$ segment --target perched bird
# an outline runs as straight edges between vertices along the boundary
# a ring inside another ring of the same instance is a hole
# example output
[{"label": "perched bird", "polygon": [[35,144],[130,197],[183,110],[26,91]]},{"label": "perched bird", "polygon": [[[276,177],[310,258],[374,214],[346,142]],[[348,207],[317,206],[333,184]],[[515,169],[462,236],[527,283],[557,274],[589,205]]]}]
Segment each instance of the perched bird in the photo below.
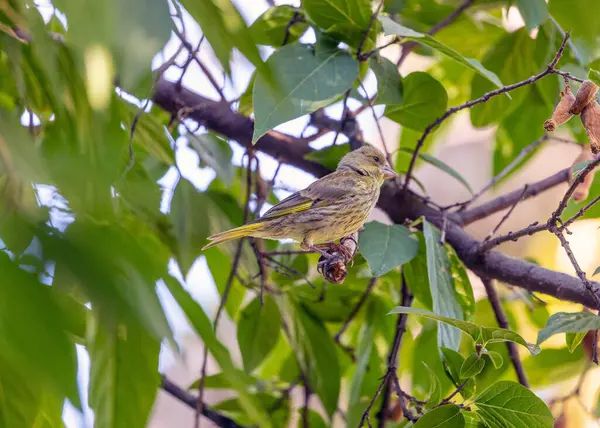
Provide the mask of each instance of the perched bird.
[{"label": "perched bird", "polygon": [[216,234],[208,238],[211,242],[203,248],[203,250],[230,240],[246,237],[253,237],[271,239],[279,239],[290,238],[301,243],[301,248],[321,253],[327,257],[327,253],[314,243],[329,243],[358,231],[366,220],[377,202],[383,181],[399,176],[387,163],[384,155],[376,148],[370,145],[365,145],[345,155],[340,161],[336,170],[314,182],[306,188],[294,193],[271,208],[262,216],[240,227]]}]

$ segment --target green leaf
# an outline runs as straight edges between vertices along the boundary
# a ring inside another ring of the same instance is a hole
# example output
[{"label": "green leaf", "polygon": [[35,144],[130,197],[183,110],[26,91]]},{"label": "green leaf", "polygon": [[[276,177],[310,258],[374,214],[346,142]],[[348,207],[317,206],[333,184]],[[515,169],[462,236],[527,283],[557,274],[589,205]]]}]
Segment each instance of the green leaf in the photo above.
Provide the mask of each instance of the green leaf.
[{"label": "green leaf", "polygon": [[315,150],[311,151],[304,156],[305,159],[313,161],[318,163],[332,170],[336,169],[337,166],[341,158],[346,154],[350,152],[350,147],[348,143],[344,144],[340,144],[333,146],[329,146],[319,150]]},{"label": "green leaf", "polygon": [[434,409],[428,412],[417,421],[414,425],[415,428],[463,428],[465,425],[465,419],[460,410],[460,406],[449,404]]},{"label": "green leaf", "polygon": [[[464,315],[463,311],[456,298],[454,290],[453,281],[450,273],[451,265],[446,250],[440,243],[441,235],[437,228],[426,220],[423,221],[423,231],[426,243],[428,275],[433,305],[433,311],[438,314],[456,319],[463,319]],[[438,331],[438,345],[446,347],[457,351],[460,344],[460,332],[453,328],[444,324],[439,326]]]},{"label": "green leaf", "polygon": [[[222,372],[217,374],[206,376],[204,379],[204,388],[211,389],[230,389],[230,384],[226,375]],[[249,386],[257,384],[260,381],[255,377],[250,375],[241,369],[236,371],[238,377],[247,385]],[[188,390],[197,390],[201,381],[198,379],[188,386]]]},{"label": "green leaf", "polygon": [[200,306],[181,285],[177,280],[171,277],[164,278],[170,292],[186,315],[189,321],[192,326],[202,339],[205,345],[221,369],[232,389],[236,390],[239,402],[248,417],[253,421],[260,426],[270,426],[267,421],[269,420],[265,411],[255,398],[251,396],[248,392],[247,386],[243,378],[237,375],[238,370],[234,366],[227,348],[219,341],[214,332],[211,323],[203,310]]},{"label": "green leaf", "polygon": [[572,352],[579,346],[579,345],[585,337],[587,333],[588,332],[571,333],[569,332],[565,335],[567,347],[571,353]]},{"label": "green leaf", "polygon": [[361,402],[361,394],[369,369],[369,363],[375,340],[375,336],[379,313],[377,311],[377,306],[374,300],[369,300],[365,321],[361,326],[356,353],[356,366],[350,388],[348,403],[348,416],[347,426],[358,426],[363,411],[365,407]]},{"label": "green leaf", "polygon": [[429,374],[430,380],[430,388],[429,393],[425,401],[429,402],[428,403],[428,407],[432,407],[436,405],[441,401],[442,389],[441,384],[439,379],[433,370],[424,362],[421,364],[423,364],[427,370]]},{"label": "green leaf", "polygon": [[349,89],[358,76],[358,62],[344,51],[336,49],[316,50],[314,46],[294,44],[284,46],[268,58],[267,64],[278,78],[276,87],[269,85],[262,74],[258,74],[254,85],[253,100],[255,115],[255,124],[252,142],[256,143],[261,136],[278,125],[310,113],[330,104],[339,96]]},{"label": "green leaf", "polygon": [[508,341],[520,344],[526,347],[534,355],[539,353],[539,347],[533,344],[527,342],[518,334],[509,330],[499,328],[485,327],[469,322],[443,316],[427,311],[415,308],[399,306],[391,309],[390,314],[404,313],[407,314],[413,314],[436,320],[453,326],[465,332],[480,344]]},{"label": "green leaf", "polygon": [[[286,37],[286,32],[289,32],[287,39],[287,43],[292,43],[297,41],[304,33],[308,29],[308,24],[301,9],[287,5],[280,5],[267,9],[250,27],[250,32],[256,44],[267,45],[275,47],[281,47]],[[296,20],[291,26],[290,22],[294,19],[294,15]]]},{"label": "green leaf", "polygon": [[200,135],[190,134],[186,135],[190,145],[199,155],[200,161],[204,163],[215,170],[217,176],[227,184],[231,184],[234,176],[234,167],[231,161],[232,157],[232,150],[228,143],[224,139],[220,138],[213,134],[209,133]]},{"label": "green leaf", "polygon": [[460,379],[466,379],[471,378],[477,375],[484,369],[485,365],[485,360],[475,353],[473,353],[466,358],[460,370]]},{"label": "green leaf", "polygon": [[[442,161],[426,153],[419,152],[418,156],[419,158],[445,172],[449,175],[453,177],[467,188],[471,194],[473,194],[473,190],[467,181],[454,169]],[[408,148],[400,148],[400,152],[401,151],[411,154],[415,151]]]},{"label": "green leaf", "polygon": [[598,85],[600,85],[600,71],[590,68],[588,74],[588,79],[591,80]]},{"label": "green leaf", "polygon": [[[537,355],[533,356],[529,356],[523,360],[523,365],[532,388],[541,388],[548,387],[567,380],[576,378],[585,368],[589,361],[589,357],[581,346],[571,352],[565,347],[557,349],[555,348],[544,349]],[[508,380],[508,375],[505,379]]]},{"label": "green leaf", "polygon": [[407,285],[411,292],[420,303],[428,310],[432,310],[433,306],[427,270],[427,261],[425,240],[422,232],[417,232],[414,236],[418,237],[419,244],[417,256],[403,266],[402,269],[406,279]]},{"label": "green leaf", "polygon": [[51,234],[42,232],[38,235],[49,257],[56,260],[57,265],[63,265],[76,280],[79,289],[85,293],[97,314],[102,314],[101,321],[106,322],[115,318],[116,314],[115,308],[119,308],[120,316],[126,316],[139,321],[156,340],[166,339],[174,343],[171,330],[156,292],[156,281],[166,274],[169,257],[168,251],[152,232],[139,220],[129,216],[120,216],[118,224],[114,223],[93,221],[83,216],[69,226],[64,234],[53,230]]},{"label": "green leaf", "polygon": [[38,282],[35,276],[19,268],[11,261],[6,253],[0,252],[0,335],[0,346],[2,350],[2,363],[7,365],[12,370],[27,377],[23,380],[27,383],[42,385],[47,393],[63,398],[67,397],[75,406],[80,407],[76,379],[77,369],[74,346],[67,336],[63,324],[63,316],[49,287]]},{"label": "green leaf", "polygon": [[[485,67],[498,73],[500,80],[511,83],[521,81],[541,71],[548,61],[549,40],[541,30],[536,39],[529,38],[529,31],[522,29],[515,32],[507,34],[493,46],[489,48],[482,62]],[[484,103],[474,106],[470,110],[470,115],[473,125],[477,127],[484,127],[499,121],[514,108],[520,105],[523,98],[529,90],[529,86],[509,92],[511,97],[496,96]],[[476,74],[471,81],[471,92],[470,99],[479,98],[485,93],[495,89],[494,85],[480,75]]]},{"label": "green leaf", "polygon": [[369,64],[377,80],[377,94],[375,100],[375,104],[393,105],[395,104],[403,104],[403,91],[404,93],[402,78],[395,63],[384,57],[373,57],[369,59]]},{"label": "green leaf", "polygon": [[158,361],[160,349],[160,343],[144,330],[141,325],[131,322],[114,324],[111,328],[90,317],[87,344],[91,362],[89,392],[89,401],[95,415],[94,426],[101,428],[111,428],[139,426],[145,426],[147,422],[155,400],[160,382],[158,370]]},{"label": "green leaf", "polygon": [[237,337],[244,364],[245,370],[249,373],[258,367],[275,346],[279,338],[282,320],[277,305],[271,296],[267,294],[264,297],[264,305],[261,305],[260,298],[256,297],[242,310],[238,324]]},{"label": "green leaf", "polygon": [[538,345],[542,343],[555,334],[564,333],[585,333],[590,330],[600,329],[600,317],[592,313],[588,312],[568,313],[560,312],[552,315],[547,319],[546,327],[539,332],[537,342]]},{"label": "green leaf", "polygon": [[5,361],[4,358],[0,358],[0,391],[2,391],[2,400],[0,400],[0,426],[5,427],[33,427],[40,404],[40,398],[44,396],[44,391],[37,383],[28,381],[27,377],[18,372]]},{"label": "green leaf", "polygon": [[292,346],[293,349],[301,349],[299,361],[304,373],[308,373],[309,383],[322,402],[325,409],[330,417],[334,414],[337,408],[340,391],[341,376],[336,346],[331,335],[323,323],[315,319],[301,307],[297,307],[295,328],[297,329],[295,338],[298,347]]},{"label": "green leaf", "polygon": [[231,0],[182,0],[181,3],[200,26],[203,34],[207,39],[225,71],[230,74],[230,61],[233,48],[237,48],[258,70],[266,70],[252,35],[240,13]]},{"label": "green leaf", "polygon": [[501,381],[492,385],[480,394],[474,401],[477,406],[477,412],[482,416],[484,421],[489,424],[501,426],[510,426],[516,428],[552,428],[554,420],[550,411],[542,400],[531,391],[523,386],[515,382],[505,381]]},{"label": "green leaf", "polygon": [[303,428],[304,426],[308,426],[312,428],[327,428],[330,426],[324,421],[322,417],[317,411],[310,409],[308,411],[308,421],[307,425],[303,425],[302,414],[298,418],[297,428]]},{"label": "green leaf", "polygon": [[[555,95],[558,91],[558,83],[557,79],[552,78],[531,86],[525,90],[524,98],[518,106],[501,121],[498,133],[499,137],[496,142],[494,153],[493,174],[496,175],[509,165],[520,152],[543,135],[544,131],[543,127],[532,126],[532,123],[543,123],[552,113],[554,105],[546,102],[540,88],[548,87]],[[540,146],[530,152],[521,162],[521,166],[536,153]],[[510,172],[514,173],[519,168],[515,168]],[[504,179],[512,175],[507,173]]]},{"label": "green leaf", "polygon": [[599,272],[600,274],[600,266],[596,268],[592,276],[596,276]]},{"label": "green leaf", "polygon": [[585,160],[587,161],[583,161],[579,162],[572,166],[571,171],[571,179],[574,179],[582,171],[593,161],[591,160]]},{"label": "green leaf", "polygon": [[220,193],[200,192],[186,179],[180,179],[174,191],[169,214],[173,227],[173,232],[177,246],[176,257],[182,272],[185,276],[199,255],[208,238],[211,234],[230,229],[234,226],[224,211],[217,203],[226,195]]},{"label": "green leaf", "polygon": [[500,368],[503,364],[503,360],[502,356],[498,352],[492,351],[484,350],[483,354],[488,356],[490,360],[496,369]]},{"label": "green leaf", "polygon": [[255,82],[256,76],[256,70],[252,74],[245,91],[244,91],[240,97],[237,111],[241,114],[246,116],[250,116],[253,111],[253,99],[252,101],[253,94],[253,90]]},{"label": "green leaf", "polygon": [[377,222],[370,222],[364,225],[364,229],[359,235],[359,246],[361,253],[367,261],[371,270],[373,276],[381,276],[398,266],[407,262],[414,258],[418,251],[418,241],[414,235],[405,227],[400,225],[387,225]]},{"label": "green leaf", "polygon": [[516,0],[516,5],[528,29],[532,30],[545,22],[548,17],[548,7],[546,1],[542,0]]},{"label": "green leaf", "polygon": [[453,248],[447,245],[446,247],[450,261],[451,267],[451,272],[454,282],[455,295],[464,313],[465,320],[468,320],[472,318],[476,311],[476,304],[471,283],[464,264],[459,258]]},{"label": "green leaf", "polygon": [[[226,254],[218,249],[211,249],[205,252],[206,261],[216,286],[218,292],[221,297],[223,296],[228,282],[232,267],[233,260]],[[244,300],[246,289],[239,281],[239,279],[234,277],[231,285],[229,289],[229,293],[225,304],[225,308],[232,320],[236,320],[239,314],[239,310]]]},{"label": "green leaf", "polygon": [[[463,382],[460,376],[460,371],[464,363],[465,359],[460,353],[448,348],[442,347],[440,348],[443,359],[444,370],[447,376],[452,382],[455,388],[458,388]],[[475,379],[471,378],[466,383],[460,393],[465,399],[471,397],[475,391]]]},{"label": "green leaf", "polygon": [[365,30],[368,28],[372,14],[371,5],[369,0],[305,0],[302,5],[310,19],[314,22],[321,28],[328,29],[336,25],[349,25],[358,30]]},{"label": "green leaf", "polygon": [[423,72],[414,72],[403,78],[403,100],[402,104],[390,105],[386,107],[385,116],[398,123],[411,129],[422,131],[445,112],[447,105],[448,97],[445,89],[440,82],[427,73]]},{"label": "green leaf", "polygon": [[[113,61],[117,66],[120,86],[131,92],[143,75],[151,72],[151,62],[156,53],[161,50],[170,37],[173,24],[172,20],[164,17],[169,17],[169,9],[167,3],[162,0],[134,0],[126,2],[110,1],[97,2],[93,1],[59,0],[54,4],[68,17],[69,23],[66,37],[68,42],[90,52],[89,48],[98,44],[113,52]],[[106,89],[112,91],[112,87]]]},{"label": "green leaf", "polygon": [[577,58],[582,61],[587,62],[594,57],[597,38],[600,33],[597,23],[597,17],[600,12],[600,5],[594,0],[581,0],[574,2],[567,0],[551,0],[548,5],[550,14],[558,23],[564,29],[570,29],[572,40],[577,49]]},{"label": "green leaf", "polygon": [[475,59],[465,57],[450,47],[445,45],[429,35],[412,30],[397,23],[385,16],[380,16],[379,19],[383,26],[385,35],[395,35],[407,40],[411,40],[430,47],[435,50],[459,63],[483,77],[498,87],[503,87],[502,83],[496,74],[486,68]]}]

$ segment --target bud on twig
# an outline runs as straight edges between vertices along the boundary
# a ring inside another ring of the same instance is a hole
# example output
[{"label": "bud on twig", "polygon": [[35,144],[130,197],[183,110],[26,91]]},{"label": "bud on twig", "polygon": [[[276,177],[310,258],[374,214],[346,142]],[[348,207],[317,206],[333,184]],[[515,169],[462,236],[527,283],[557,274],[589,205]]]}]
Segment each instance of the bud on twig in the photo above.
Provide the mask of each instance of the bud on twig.
[{"label": "bud on twig", "polygon": [[572,114],[580,115],[583,110],[594,98],[598,90],[598,86],[593,82],[589,80],[585,80],[581,85],[577,93],[575,101],[572,106],[569,112]]},{"label": "bud on twig", "polygon": [[595,101],[591,101],[583,110],[581,114],[581,120],[589,139],[591,150],[594,154],[600,153],[600,105]]},{"label": "bud on twig", "polygon": [[570,87],[567,82],[565,87],[565,91],[561,93],[561,99],[555,108],[552,115],[551,119],[546,120],[543,126],[546,131],[554,131],[556,127],[568,121],[573,115],[569,112],[572,106],[576,99],[572,92]]},{"label": "bud on twig", "polygon": [[[588,197],[590,188],[593,182],[595,173],[595,169],[588,173],[585,177],[583,182],[579,184],[573,193],[572,197],[574,201],[579,202],[586,200]],[[582,146],[582,151],[573,163],[570,174],[571,180],[572,182],[574,178],[573,167],[581,162],[590,161],[594,159],[594,157],[590,151],[584,146]]]}]

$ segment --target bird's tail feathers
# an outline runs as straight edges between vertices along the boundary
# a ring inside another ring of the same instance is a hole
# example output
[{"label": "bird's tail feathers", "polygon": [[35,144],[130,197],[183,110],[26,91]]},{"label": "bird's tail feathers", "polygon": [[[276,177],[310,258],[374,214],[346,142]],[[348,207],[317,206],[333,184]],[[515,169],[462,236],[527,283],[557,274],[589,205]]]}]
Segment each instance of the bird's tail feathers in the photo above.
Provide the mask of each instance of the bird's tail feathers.
[{"label": "bird's tail feathers", "polygon": [[216,245],[232,240],[250,236],[263,225],[260,223],[251,223],[226,231],[213,235],[208,238],[211,242],[204,246],[202,250],[205,250]]}]

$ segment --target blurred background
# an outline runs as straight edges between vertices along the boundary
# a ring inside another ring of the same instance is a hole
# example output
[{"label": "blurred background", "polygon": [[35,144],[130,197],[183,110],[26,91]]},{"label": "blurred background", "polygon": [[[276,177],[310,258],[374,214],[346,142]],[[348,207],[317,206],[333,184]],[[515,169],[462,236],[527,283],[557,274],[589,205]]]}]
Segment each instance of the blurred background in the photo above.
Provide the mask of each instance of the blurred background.
[{"label": "blurred background", "polygon": [[[475,191],[487,185],[495,174],[494,158],[499,143],[496,126],[474,128],[468,111],[463,111],[434,135],[428,152],[460,173]],[[188,63],[186,72],[182,75],[180,66],[169,66],[164,73],[164,77],[212,100],[237,100],[244,94],[252,78],[254,66],[234,49],[230,78],[224,74],[219,60],[208,43],[203,43],[197,54],[206,70],[196,61]],[[160,371],[184,388],[198,379],[202,364],[203,343],[162,283],[158,291],[168,319],[183,353],[178,357],[163,344],[160,356]],[[544,178],[571,165],[581,151],[579,135],[566,127],[559,135],[568,141],[547,140],[520,169],[479,198],[480,203]],[[177,165],[170,168],[159,180],[162,189],[161,210],[167,212],[176,184],[184,177],[200,191],[206,190],[216,176],[215,170],[203,164],[187,138],[182,123],[182,133],[173,143]],[[557,239],[549,233],[540,234],[503,245],[499,248],[511,256],[533,260],[547,268],[575,275],[574,270]],[[589,357],[582,351],[566,363],[562,371],[553,364],[551,369],[539,364],[529,372],[532,378],[538,377],[536,391],[548,402],[569,394],[579,381],[579,375],[589,363]],[[180,281],[213,319],[221,298],[205,256],[199,256],[184,275],[172,259],[168,271]],[[423,162],[414,173],[419,182],[411,184],[416,192],[424,188],[436,204],[447,205],[470,199],[468,189],[439,168]],[[368,108],[356,117],[366,141],[394,153],[403,144],[415,139],[415,131],[409,130],[383,116],[384,106],[374,106],[375,114],[380,118],[381,134],[371,112]],[[600,427],[593,412],[597,405],[600,373],[595,367],[587,375],[578,396],[560,403],[567,424],[557,423],[557,427]],[[536,221],[545,221],[558,204],[567,187],[566,183],[520,204],[499,230],[499,234],[524,227]],[[399,68],[402,77],[414,71],[428,71],[442,82],[447,89],[451,106],[464,101],[465,96],[447,61],[418,51],[409,55]],[[598,245],[600,221],[589,217],[572,225],[569,240],[582,269],[591,277],[600,261]],[[274,192],[280,199],[310,184],[315,177],[285,164],[280,167],[277,160],[258,152],[262,177],[273,177],[278,170]],[[194,411],[161,390],[153,409],[149,424],[151,428],[194,427]],[[78,346],[79,381],[84,403],[83,415],[71,406],[65,406],[64,421],[69,428],[93,425],[93,412],[85,404],[90,371],[86,348]],[[192,46],[200,45],[203,34],[195,19],[183,8],[176,8],[170,3],[170,10],[178,30]],[[250,25],[274,5],[300,6],[300,1],[234,0],[246,23]],[[486,17],[495,26],[509,32],[524,31],[525,23],[516,6],[506,6]],[[472,50],[475,57],[483,56],[483,48],[469,38],[476,35],[468,29],[460,33],[449,27],[436,36],[458,50]],[[172,33],[168,43],[153,59],[152,68],[159,69],[168,60],[184,65],[190,55],[185,50],[177,54],[182,40]],[[218,337],[229,350],[237,364],[242,362],[237,343],[236,323],[225,315],[218,329]],[[507,212],[503,211],[467,226],[466,231],[482,241]],[[49,2],[40,0],[35,4],[46,21],[57,19],[67,28],[67,18]],[[308,125],[309,117],[303,117],[276,127],[277,131],[300,136]],[[216,404],[234,396],[231,391],[210,389],[204,394],[207,404]],[[577,305],[548,300],[547,313],[579,310]],[[330,146],[336,137],[332,131],[309,143],[314,150]],[[232,142],[232,164],[244,167],[245,149]],[[364,80],[363,96],[368,97],[376,93],[377,83],[371,72]],[[395,64],[402,54],[400,46],[392,45],[380,52]],[[477,300],[485,299],[485,292],[479,278],[468,272]],[[342,104],[338,103],[324,109],[328,116],[338,119],[342,117]],[[71,219],[53,211],[52,220],[55,225],[66,227]],[[54,204],[52,190],[40,189],[41,204]],[[504,286],[501,291],[508,301],[519,300],[517,291]],[[560,348],[565,346],[563,337],[554,337],[546,346]],[[314,43],[316,34],[310,29],[299,40],[305,43]],[[145,101],[124,93],[120,95],[141,107],[147,108]],[[372,216],[374,220],[390,223],[385,214],[377,209]],[[535,342],[536,330],[532,326],[522,334],[530,341]],[[261,45],[260,54],[265,60],[275,49]],[[215,374],[220,370],[211,358],[207,374]],[[21,121],[25,125],[38,119],[25,113]],[[362,104],[351,98],[347,105],[352,111]],[[292,398],[299,404],[302,399],[301,391],[293,391]],[[290,426],[297,425],[298,416],[293,414]],[[528,37],[536,39],[538,30],[531,30]],[[518,155],[518,148],[514,148],[506,157]],[[419,1],[408,1],[411,7],[419,7]],[[381,45],[391,39],[381,37],[377,44]],[[335,425],[344,426],[343,421],[338,417]],[[347,142],[346,137],[340,135],[339,143]],[[597,182],[592,189],[592,196],[599,187]],[[213,78],[223,93],[216,91]],[[541,128],[541,123],[533,123],[529,126]],[[525,317],[523,308],[516,316]],[[262,208],[263,212],[271,206],[267,203]],[[554,373],[555,379],[543,378]],[[203,421],[203,426],[212,426],[209,422]]]}]

